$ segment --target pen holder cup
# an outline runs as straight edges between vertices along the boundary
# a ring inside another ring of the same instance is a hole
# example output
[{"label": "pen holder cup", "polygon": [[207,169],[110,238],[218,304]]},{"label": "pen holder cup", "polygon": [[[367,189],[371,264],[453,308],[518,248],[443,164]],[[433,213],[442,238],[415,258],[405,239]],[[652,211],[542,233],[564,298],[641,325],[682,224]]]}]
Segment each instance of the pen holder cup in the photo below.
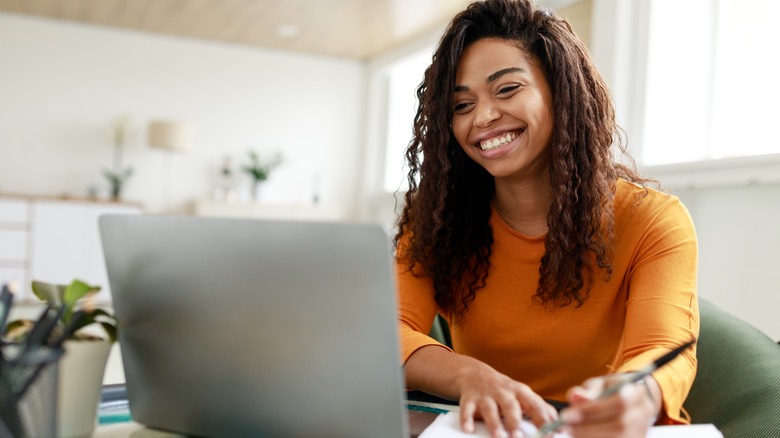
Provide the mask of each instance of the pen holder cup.
[{"label": "pen holder cup", "polygon": [[7,359],[0,367],[0,438],[55,438],[57,433],[58,361],[62,352],[42,347],[42,351],[30,360],[15,361]]}]

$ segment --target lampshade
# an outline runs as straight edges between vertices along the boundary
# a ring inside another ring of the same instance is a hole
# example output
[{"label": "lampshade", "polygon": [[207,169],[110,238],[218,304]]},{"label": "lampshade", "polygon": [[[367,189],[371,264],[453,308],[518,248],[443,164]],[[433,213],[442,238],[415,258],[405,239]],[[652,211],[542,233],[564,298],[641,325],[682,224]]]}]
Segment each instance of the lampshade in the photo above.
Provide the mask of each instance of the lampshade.
[{"label": "lampshade", "polygon": [[185,150],[189,148],[191,143],[191,133],[190,126],[185,123],[177,121],[167,121],[159,120],[150,122],[148,133],[148,140],[151,147],[169,150]]}]

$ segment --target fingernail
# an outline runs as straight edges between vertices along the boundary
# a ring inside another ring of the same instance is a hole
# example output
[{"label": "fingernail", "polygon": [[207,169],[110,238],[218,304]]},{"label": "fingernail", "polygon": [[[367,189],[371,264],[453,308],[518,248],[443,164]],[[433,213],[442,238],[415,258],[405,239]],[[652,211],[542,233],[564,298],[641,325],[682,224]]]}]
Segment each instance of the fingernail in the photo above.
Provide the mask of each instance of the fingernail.
[{"label": "fingernail", "polygon": [[523,432],[519,429],[515,429],[512,434],[512,438],[525,438],[525,436]]},{"label": "fingernail", "polygon": [[463,430],[468,433],[473,433],[475,432],[474,428],[474,424],[472,420],[467,420],[463,425]]},{"label": "fingernail", "polygon": [[508,436],[506,432],[503,428],[499,428],[493,433],[494,438],[508,438]]},{"label": "fingernail", "polygon": [[572,409],[568,409],[561,412],[561,417],[564,422],[568,424],[574,424],[579,423],[582,419],[582,414],[578,410]]}]

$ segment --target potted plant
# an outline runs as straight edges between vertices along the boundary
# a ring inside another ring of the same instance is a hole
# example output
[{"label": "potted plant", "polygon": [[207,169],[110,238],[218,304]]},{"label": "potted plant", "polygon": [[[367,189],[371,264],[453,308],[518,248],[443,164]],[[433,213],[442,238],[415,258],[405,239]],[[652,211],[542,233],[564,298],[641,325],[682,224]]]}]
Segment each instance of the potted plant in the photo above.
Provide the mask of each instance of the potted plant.
[{"label": "potted plant", "polygon": [[248,164],[242,166],[242,170],[250,175],[252,179],[251,193],[253,200],[258,200],[260,187],[261,184],[269,178],[271,171],[272,171],[282,164],[283,160],[281,153],[275,153],[268,157],[264,158],[254,151],[249,151],[248,155],[250,160]]},{"label": "potted plant", "polygon": [[127,137],[128,126],[130,121],[129,117],[121,117],[114,122],[114,128],[113,165],[111,169],[103,169],[103,175],[108,179],[110,190],[110,196],[111,200],[116,202],[120,201],[122,189],[125,183],[133,173],[133,169],[130,167],[124,168],[122,162],[122,153]]},{"label": "potted plant", "polygon": [[[65,335],[64,349],[65,353],[59,364],[58,413],[58,435],[62,437],[90,436],[95,428],[97,409],[102,387],[103,376],[110,348],[117,338],[117,326],[115,317],[106,310],[92,305],[92,297],[100,290],[100,286],[93,286],[79,280],[74,280],[68,285],[57,285],[36,281],[32,281],[32,290],[39,300],[58,310],[59,319],[55,328],[51,333],[51,337],[59,338]],[[28,320],[14,320],[6,326],[5,337],[8,342],[21,342],[33,326],[33,322]],[[93,330],[84,330],[88,327],[102,327],[103,336]]]}]

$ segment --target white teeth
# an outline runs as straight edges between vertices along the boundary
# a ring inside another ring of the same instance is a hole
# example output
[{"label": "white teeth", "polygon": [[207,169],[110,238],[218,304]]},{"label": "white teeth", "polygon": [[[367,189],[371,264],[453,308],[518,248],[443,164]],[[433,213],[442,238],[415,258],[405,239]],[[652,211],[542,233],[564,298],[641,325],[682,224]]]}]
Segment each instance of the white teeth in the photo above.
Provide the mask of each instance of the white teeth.
[{"label": "white teeth", "polygon": [[509,132],[502,135],[480,142],[480,148],[485,151],[494,149],[500,146],[510,142],[516,138],[517,138],[517,134],[514,132]]}]

